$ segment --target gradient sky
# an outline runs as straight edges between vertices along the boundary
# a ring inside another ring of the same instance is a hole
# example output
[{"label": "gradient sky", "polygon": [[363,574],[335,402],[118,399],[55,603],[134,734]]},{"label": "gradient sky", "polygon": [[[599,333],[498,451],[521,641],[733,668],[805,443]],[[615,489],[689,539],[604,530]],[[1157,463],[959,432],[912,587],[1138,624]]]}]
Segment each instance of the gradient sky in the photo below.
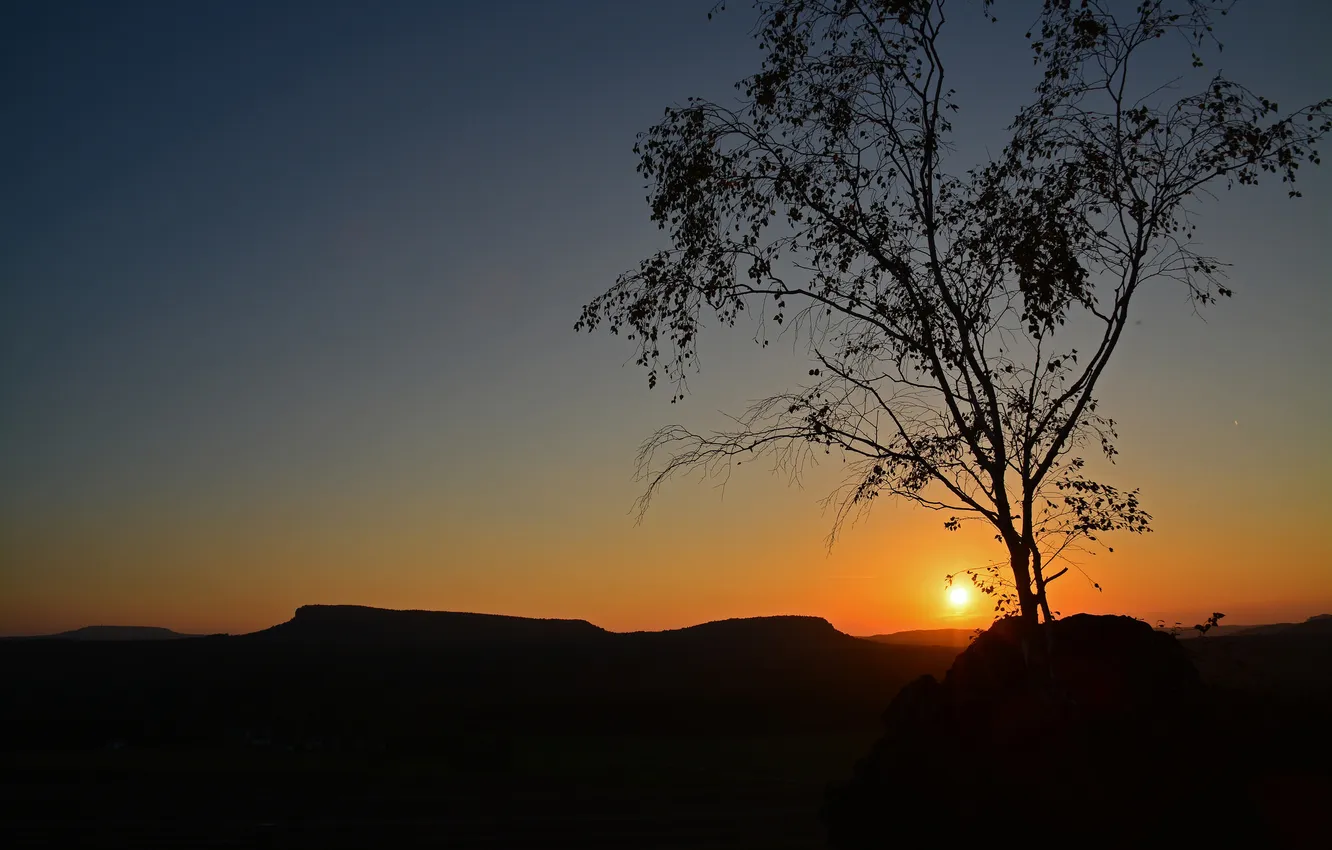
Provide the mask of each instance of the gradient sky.
[{"label": "gradient sky", "polygon": [[[630,517],[634,449],[659,424],[701,425],[803,375],[804,366],[756,348],[743,333],[703,338],[703,371],[683,407],[647,387],[623,339],[572,333],[580,306],[663,241],[648,216],[632,150],[634,135],[688,95],[727,97],[732,82],[758,66],[744,2],[708,23],[709,0],[525,2],[55,2],[5,3],[0,170],[0,634],[45,632],[96,623],[162,625],[184,631],[249,631],[284,620],[301,603],[339,603],[585,618],[611,629],[667,628],[730,616],[816,613],[851,634],[985,623],[984,604],[953,612],[944,604],[943,575],[998,556],[980,528],[949,535],[936,514],[883,504],[827,553],[828,518],[817,505],[838,475],[834,464],[795,489],[748,466],[722,490],[683,480],[668,488],[640,527]],[[1084,561],[1104,593],[1072,574],[1055,586],[1055,607],[1188,620],[1220,609],[1234,622],[1289,620],[1332,609],[1332,333],[1332,182],[1326,169],[1305,175],[1305,199],[1288,202],[1277,185],[1226,195],[1207,210],[1202,238],[1231,263],[1235,298],[1198,318],[1174,291],[1149,296],[1102,389],[1103,406],[1121,422],[1122,456],[1110,482],[1142,488],[1157,531]],[[1321,0],[1245,3],[1227,20],[1222,69],[1289,107],[1332,94],[1331,6]],[[964,114],[981,124],[1009,114],[1031,79],[1022,41],[999,41],[977,15],[959,11],[950,53]],[[999,147],[1002,137],[963,137],[959,153]]]}]

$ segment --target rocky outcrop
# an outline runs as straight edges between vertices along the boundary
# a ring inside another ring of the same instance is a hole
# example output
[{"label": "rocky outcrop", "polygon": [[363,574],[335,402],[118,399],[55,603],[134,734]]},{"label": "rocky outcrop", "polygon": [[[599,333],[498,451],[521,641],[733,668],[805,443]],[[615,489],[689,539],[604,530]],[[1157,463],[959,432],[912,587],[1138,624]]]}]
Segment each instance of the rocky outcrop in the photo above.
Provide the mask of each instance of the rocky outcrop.
[{"label": "rocky outcrop", "polygon": [[852,780],[830,787],[823,813],[832,846],[840,849],[886,847],[904,823],[931,824],[948,842],[991,841],[999,837],[1085,836],[1097,845],[1145,846],[1211,837],[1231,842],[1260,828],[1242,803],[1214,783],[1184,781],[1194,771],[1212,772],[1218,761],[1206,693],[1185,651],[1173,638],[1129,617],[1076,615],[1029,632],[1016,620],[1001,620],[959,655],[941,683],[927,675],[904,687],[884,713],[885,734],[857,766]]}]

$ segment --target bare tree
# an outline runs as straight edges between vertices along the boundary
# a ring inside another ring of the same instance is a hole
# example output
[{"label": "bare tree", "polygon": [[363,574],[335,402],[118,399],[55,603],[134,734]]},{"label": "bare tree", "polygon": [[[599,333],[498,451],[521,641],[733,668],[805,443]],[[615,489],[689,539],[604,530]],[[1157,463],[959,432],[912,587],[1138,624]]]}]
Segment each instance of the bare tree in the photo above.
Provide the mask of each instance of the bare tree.
[{"label": "bare tree", "polygon": [[700,331],[709,319],[731,327],[747,312],[791,331],[809,346],[809,381],[749,407],[731,430],[703,434],[675,425],[654,433],[640,453],[644,509],[664,480],[689,469],[717,471],[746,456],[768,454],[788,470],[823,452],[843,454],[853,475],[839,493],[833,535],[850,512],[887,493],[945,513],[950,530],[968,518],[986,521],[1005,548],[1016,606],[1026,621],[1050,620],[1047,587],[1064,572],[1051,563],[1070,549],[1112,531],[1146,532],[1151,522],[1137,495],[1089,478],[1084,448],[1115,457],[1115,423],[1098,408],[1095,393],[1127,325],[1133,298],[1147,286],[1178,285],[1200,306],[1227,295],[1220,263],[1195,244],[1193,214],[1212,188],[1255,183],[1264,173],[1279,176],[1294,197],[1297,168],[1319,160],[1312,145],[1331,128],[1332,99],[1290,112],[1219,74],[1181,97],[1177,81],[1138,81],[1134,75],[1145,47],[1177,38],[1198,68],[1214,23],[1231,5],[1220,0],[1147,0],[1045,0],[1028,38],[1038,73],[1033,97],[1015,116],[1000,154],[968,171],[949,170],[954,93],[944,67],[945,0],[761,0],[755,34],[765,55],[760,71],[740,83],[732,106],[692,98],[639,138],[640,172],[650,180],[652,219],[670,234],[672,246],[648,258],[584,308],[577,329],[607,328],[634,341],[651,387],[664,378],[682,399]]}]

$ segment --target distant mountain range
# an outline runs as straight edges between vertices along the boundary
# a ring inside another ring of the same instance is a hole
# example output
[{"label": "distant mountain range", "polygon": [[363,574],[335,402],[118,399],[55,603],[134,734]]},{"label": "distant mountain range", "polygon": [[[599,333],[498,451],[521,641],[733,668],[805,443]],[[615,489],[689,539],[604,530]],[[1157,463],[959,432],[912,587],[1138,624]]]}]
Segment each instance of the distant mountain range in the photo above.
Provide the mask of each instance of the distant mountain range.
[{"label": "distant mountain range", "polygon": [[[298,608],[291,620],[257,632],[236,636],[247,641],[275,641],[287,643],[352,645],[357,644],[421,645],[438,647],[599,646],[618,640],[642,644],[666,640],[677,646],[697,640],[702,645],[798,646],[803,644],[863,640],[889,645],[964,649],[976,635],[976,629],[935,629],[911,630],[854,638],[839,631],[823,618],[797,615],[727,619],[674,630],[617,633],[609,631],[584,620],[531,618],[480,613],[385,609],[348,605],[309,605]],[[204,637],[151,626],[94,625],[55,634],[22,638],[79,641],[159,641]],[[1300,623],[1218,626],[1209,631],[1208,637],[1270,635],[1288,632],[1332,632],[1332,614],[1321,614]],[[1192,628],[1181,631],[1179,637],[1189,639],[1199,637]]]},{"label": "distant mountain range", "polygon": [[[1250,625],[1226,625],[1214,627],[1207,632],[1207,637],[1276,635],[1281,634],[1304,635],[1332,633],[1332,614],[1321,614],[1308,618],[1305,622]],[[867,640],[896,645],[935,646],[965,648],[975,635],[975,630],[959,629],[931,629],[906,631],[868,636]],[[1182,639],[1197,639],[1201,634],[1194,629],[1182,627],[1178,637]]]},{"label": "distant mountain range", "polygon": [[[1249,636],[1275,635],[1288,633],[1295,634],[1332,634],[1332,614],[1321,614],[1309,618],[1301,623],[1286,623],[1251,625],[1219,625],[1207,631],[1206,637]],[[1180,633],[1181,638],[1197,638],[1202,635],[1191,626]]]},{"label": "distant mountain range", "polygon": [[[364,753],[442,751],[478,736],[703,734],[786,735],[877,728],[883,711],[903,685],[924,674],[943,676],[971,633],[961,629],[908,632],[865,639],[844,634],[819,617],[785,616],[724,620],[669,631],[613,633],[582,620],[539,619],[467,613],[386,610],[354,606],[304,606],[285,623],[245,635],[190,637],[159,628],[94,627],[47,638],[0,640],[0,753],[9,748],[132,746],[249,747],[251,739],[294,749],[332,743]],[[1306,622],[1187,642],[1206,680],[1268,687],[1321,687],[1332,656],[1332,616]]]},{"label": "distant mountain range", "polygon": [[837,631],[826,619],[807,616],[779,616],[729,619],[666,631],[611,632],[584,620],[540,619],[475,613],[377,609],[368,607],[311,605],[298,608],[291,620],[273,627],[232,639],[243,643],[338,647],[370,646],[427,648],[451,651],[568,653],[668,659],[695,654],[733,660],[768,655],[786,658],[846,650],[856,653],[868,648],[865,641]]},{"label": "distant mountain range", "polygon": [[546,645],[589,642],[611,634],[585,620],[543,619],[478,613],[383,609],[348,605],[308,605],[298,608],[290,621],[240,637],[251,640],[346,644],[351,643],[393,644],[412,643],[453,646],[538,643]]},{"label": "distant mountain range", "polygon": [[926,630],[913,630],[867,636],[865,639],[881,643],[899,645],[955,647],[961,649],[968,646],[976,630],[960,629],[928,629]]},{"label": "distant mountain range", "polygon": [[309,605],[298,608],[292,619],[260,631],[239,635],[189,635],[159,627],[137,626],[91,626],[50,635],[20,637],[14,640],[125,641],[152,641],[223,636],[246,644],[266,643],[330,645],[417,645],[436,648],[573,647],[601,647],[611,644],[646,646],[665,642],[677,647],[691,644],[791,648],[845,642],[860,643],[860,639],[839,632],[824,618],[794,615],[728,619],[677,629],[658,631],[612,632],[584,620],[531,618],[481,613],[386,609],[349,605]]},{"label": "distant mountain range", "polygon": [[34,640],[38,639],[49,640],[100,641],[148,641],[171,640],[199,637],[199,635],[183,634],[162,627],[140,626],[94,625],[50,635],[19,637],[9,639],[26,640]]},{"label": "distant mountain range", "polygon": [[248,730],[285,746],[333,739],[370,752],[380,747],[414,753],[439,741],[522,730],[526,734],[670,734],[723,729],[753,735],[876,727],[878,717],[898,689],[921,674],[943,675],[958,651],[938,646],[889,646],[844,634],[819,617],[786,616],[723,620],[671,631],[611,632],[581,620],[548,620],[468,613],[386,610],[352,606],[304,606],[289,621],[251,634],[172,640],[25,639],[0,642],[0,753],[9,739],[12,746],[124,740],[137,747],[171,741],[219,747]]}]

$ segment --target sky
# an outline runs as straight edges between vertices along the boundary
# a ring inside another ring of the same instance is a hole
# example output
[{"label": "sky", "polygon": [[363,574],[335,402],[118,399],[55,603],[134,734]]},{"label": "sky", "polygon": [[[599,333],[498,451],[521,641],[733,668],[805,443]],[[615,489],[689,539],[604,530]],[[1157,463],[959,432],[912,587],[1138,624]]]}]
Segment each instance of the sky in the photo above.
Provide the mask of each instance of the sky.
[{"label": "sky", "polygon": [[[647,384],[624,339],[574,334],[579,308],[665,241],[648,218],[633,136],[691,94],[721,99],[758,64],[747,3],[707,21],[711,1],[197,2],[9,2],[0,13],[0,63],[0,634],[43,633],[93,624],[159,625],[187,632],[246,632],[284,621],[300,604],[331,603],[581,618],[615,630],[671,628],[737,615],[816,614],[851,634],[986,624],[989,606],[977,597],[960,609],[946,603],[943,576],[1001,554],[981,529],[945,532],[940,515],[885,502],[827,549],[831,518],[819,505],[839,476],[830,463],[793,488],[756,465],[726,482],[678,480],[634,523],[636,445],[661,424],[705,425],[805,373],[794,358],[759,350],[744,333],[705,335],[693,394],[680,406]],[[1223,194],[1205,211],[1201,239],[1230,263],[1235,298],[1196,316],[1177,292],[1148,293],[1099,394],[1123,437],[1111,484],[1141,487],[1156,532],[1118,540],[1051,589],[1055,607],[1186,622],[1220,610],[1233,622],[1282,622],[1332,610],[1332,386],[1331,183],[1326,169],[1303,175],[1305,198],[1291,202],[1276,185]],[[1225,22],[1220,68],[1285,106],[1332,95],[1331,7],[1319,0],[1242,4]],[[948,56],[961,104],[958,156],[981,157],[1003,139],[980,131],[1010,114],[1032,82],[1024,44],[961,0]]]}]

